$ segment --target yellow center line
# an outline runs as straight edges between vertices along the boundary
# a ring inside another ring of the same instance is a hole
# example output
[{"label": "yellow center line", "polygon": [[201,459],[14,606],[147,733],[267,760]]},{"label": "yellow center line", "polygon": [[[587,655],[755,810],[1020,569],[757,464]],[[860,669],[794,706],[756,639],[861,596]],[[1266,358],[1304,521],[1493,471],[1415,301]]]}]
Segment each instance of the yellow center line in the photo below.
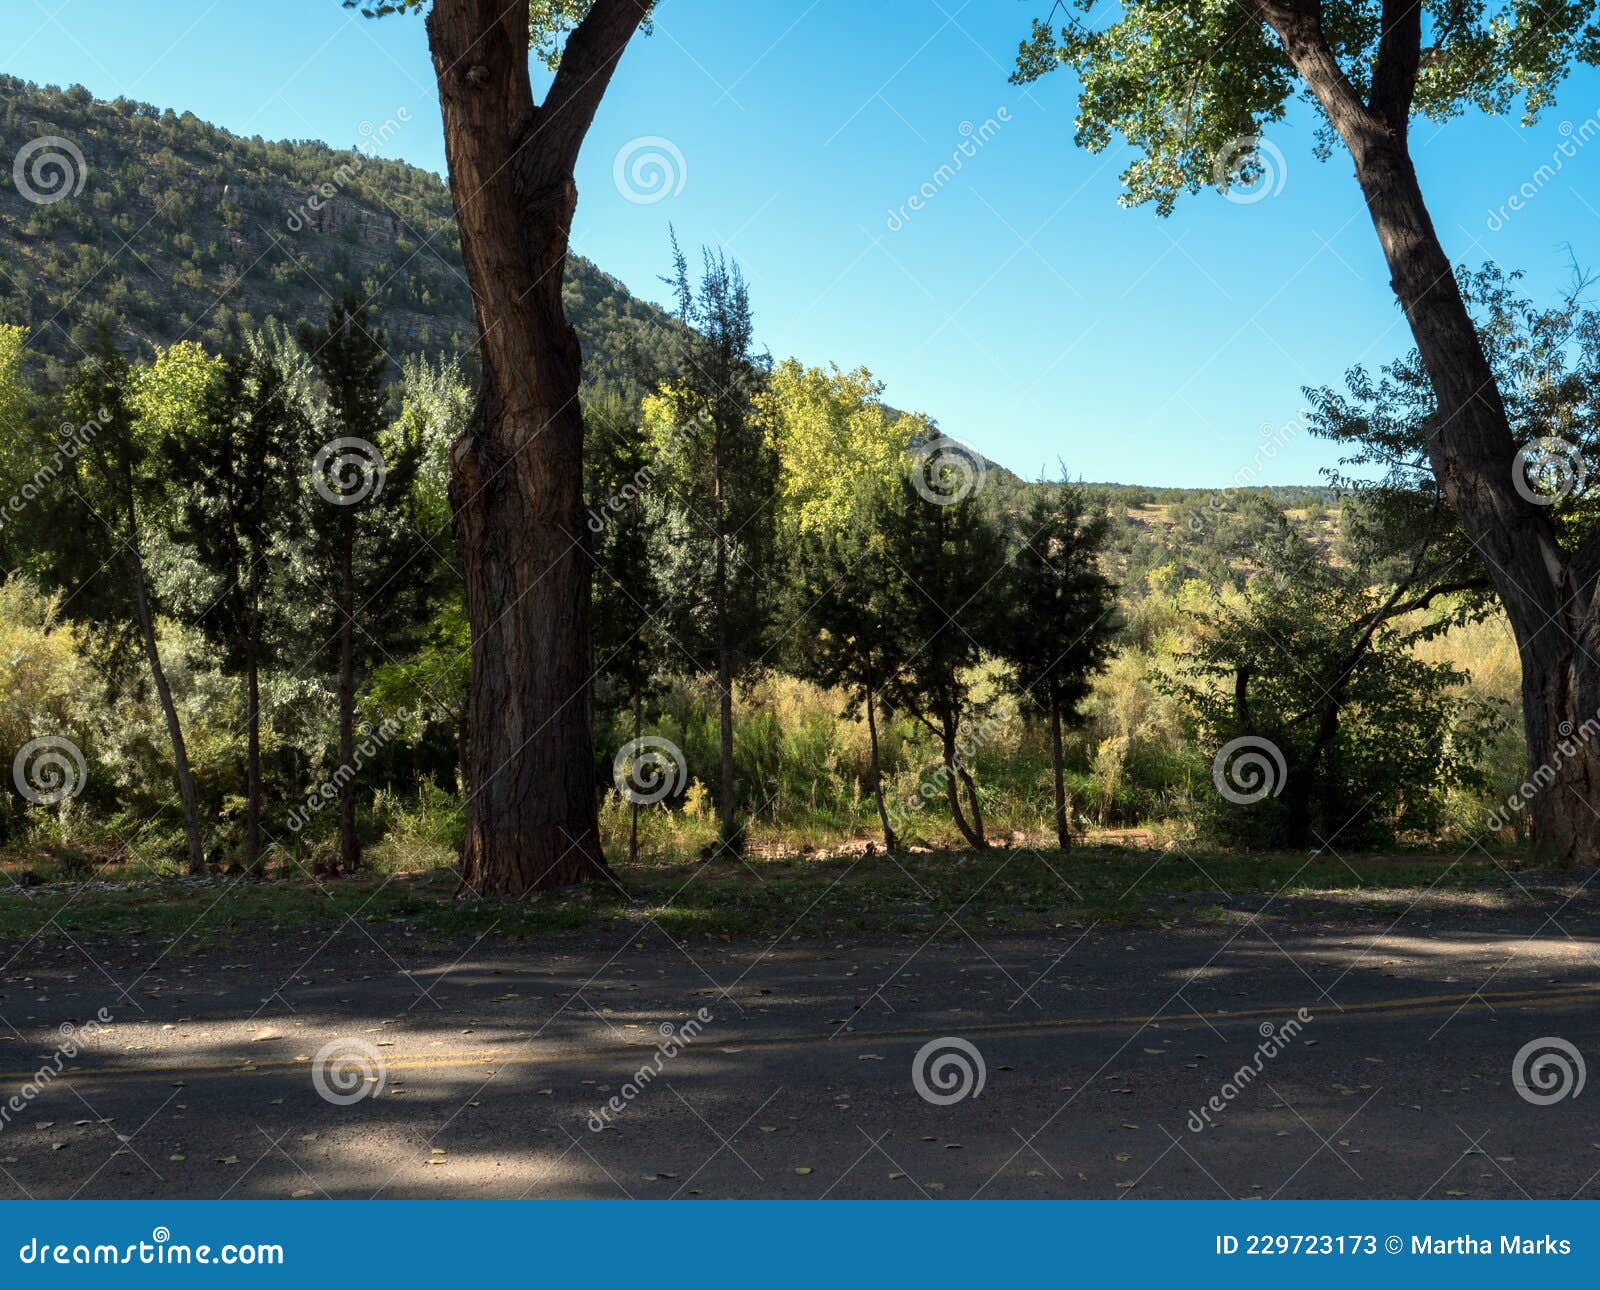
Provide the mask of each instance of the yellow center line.
[{"label": "yellow center line", "polygon": [[[903,1042],[922,1042],[939,1033],[958,1030],[964,1038],[1022,1036],[1055,1032],[1119,1032],[1153,1026],[1168,1030],[1293,1018],[1301,1005],[1284,1003],[1254,1008],[1156,1017],[1148,1015],[1021,1020],[985,1023],[934,1024],[859,1032],[821,1033],[746,1039],[702,1031],[695,1042],[681,1041],[679,1056],[775,1051],[832,1046],[856,1047]],[[1600,984],[1573,985],[1557,989],[1439,994],[1351,1003],[1323,1011],[1305,1004],[1318,1023],[1438,1015],[1463,1009],[1504,1007],[1551,1008],[1593,1003],[1600,998]],[[632,1044],[611,1051],[579,1050],[495,1054],[482,1049],[383,1059],[384,1072],[443,1070],[468,1067],[543,1066],[611,1059],[656,1046],[643,1036]],[[227,1062],[61,1070],[52,1079],[132,1082],[164,1075],[202,1078],[276,1075],[307,1066],[312,1058],[301,1056],[293,1058],[238,1059]],[[0,1084],[31,1081],[38,1069],[0,1073]]]}]

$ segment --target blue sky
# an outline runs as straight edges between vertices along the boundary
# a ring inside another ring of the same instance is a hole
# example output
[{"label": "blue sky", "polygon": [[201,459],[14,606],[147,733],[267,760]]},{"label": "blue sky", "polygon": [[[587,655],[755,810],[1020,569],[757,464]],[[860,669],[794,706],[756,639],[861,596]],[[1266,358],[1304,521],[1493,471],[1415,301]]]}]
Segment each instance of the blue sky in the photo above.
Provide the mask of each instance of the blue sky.
[{"label": "blue sky", "polygon": [[[1090,157],[1072,144],[1074,84],[1064,73],[1022,90],[1006,84],[1015,47],[1044,0],[801,0],[791,4],[663,0],[653,34],[630,47],[586,145],[573,245],[641,294],[662,299],[669,220],[685,244],[723,243],[749,276],[761,338],[775,356],[871,367],[895,405],[932,414],[944,429],[1025,475],[1068,470],[1087,479],[1193,486],[1223,486],[1256,460],[1259,483],[1314,482],[1335,456],[1327,444],[1278,430],[1301,412],[1303,384],[1335,382],[1350,363],[1387,361],[1409,343],[1345,155],[1318,163],[1306,113],[1267,133],[1284,160],[1271,194],[1246,205],[1207,191],[1185,201],[1170,219],[1117,206],[1123,150]],[[422,22],[414,16],[367,21],[331,0],[167,0],[134,8],[122,0],[14,0],[4,72],[183,109],[240,133],[357,145],[368,127],[409,115],[383,152],[442,173],[443,149]],[[1591,268],[1600,247],[1600,137],[1595,137],[1515,212],[1489,219],[1563,144],[1600,129],[1600,75],[1586,68],[1566,85],[1558,106],[1533,128],[1476,116],[1414,131],[1419,169],[1451,257],[1523,268],[1536,295],[1553,296],[1569,279],[1569,247]],[[616,158],[636,139],[668,140],[673,192],[655,203],[630,202],[614,180]],[[955,152],[968,129],[987,138],[920,210],[890,218]],[[1270,460],[1257,455],[1264,426],[1284,444]]]}]

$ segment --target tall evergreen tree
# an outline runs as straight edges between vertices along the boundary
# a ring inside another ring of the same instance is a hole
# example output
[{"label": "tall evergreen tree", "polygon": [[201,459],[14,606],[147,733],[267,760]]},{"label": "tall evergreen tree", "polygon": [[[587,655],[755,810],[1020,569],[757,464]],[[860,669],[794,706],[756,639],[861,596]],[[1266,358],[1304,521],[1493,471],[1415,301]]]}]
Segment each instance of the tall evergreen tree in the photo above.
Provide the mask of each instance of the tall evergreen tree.
[{"label": "tall evergreen tree", "polygon": [[899,841],[884,800],[878,717],[884,695],[906,663],[907,637],[901,630],[893,567],[886,557],[885,536],[878,526],[884,482],[877,480],[862,488],[841,522],[801,532],[794,554],[790,617],[802,627],[794,632],[791,663],[798,674],[825,687],[839,687],[862,706],[868,727],[870,750],[868,785],[874,797],[886,848],[893,852]]},{"label": "tall evergreen tree", "polygon": [[779,582],[775,553],[780,464],[769,419],[760,414],[758,400],[771,366],[768,357],[755,349],[748,288],[737,265],[707,249],[699,287],[691,286],[686,261],[674,238],[674,286],[684,327],[679,369],[673,381],[646,402],[646,415],[666,485],[670,588],[675,612],[671,627],[674,641],[715,678],[719,715],[720,766],[718,808],[723,845],[739,849],[744,831],[736,810],[732,703],[735,685],[764,659]]},{"label": "tall evergreen tree", "polygon": [[290,632],[288,609],[275,594],[289,578],[287,550],[295,533],[311,423],[310,374],[303,355],[286,334],[270,328],[251,336],[242,352],[229,356],[200,423],[180,428],[167,442],[166,455],[175,479],[188,488],[176,534],[215,583],[214,594],[193,621],[222,654],[225,665],[243,675],[246,693],[246,814],[243,866],[254,877],[262,874],[261,673]]},{"label": "tall evergreen tree", "polygon": [[417,476],[421,445],[416,437],[397,440],[386,434],[384,378],[389,359],[382,336],[364,303],[349,294],[334,305],[324,326],[302,328],[301,341],[321,377],[325,404],[317,437],[328,435],[309,463],[308,528],[314,546],[313,570],[332,574],[335,591],[335,628],[332,639],[337,653],[339,868],[349,874],[361,865],[356,813],[358,778],[355,756],[356,667],[384,654],[381,636],[400,637],[421,614],[411,590],[424,571],[416,566],[421,540],[403,513]]},{"label": "tall evergreen tree", "polygon": [[1076,487],[1065,485],[1036,497],[1019,521],[1018,544],[996,585],[1001,611],[991,616],[990,641],[995,651],[1012,665],[1014,683],[1020,699],[1034,704],[1048,716],[1051,738],[1055,825],[1060,849],[1070,848],[1070,832],[1064,780],[1062,728],[1088,693],[1091,678],[1109,659],[1114,628],[1115,588],[1100,571],[1098,558],[1110,524],[1104,513],[1087,514],[1087,497]]},{"label": "tall evergreen tree", "polygon": [[1003,536],[973,495],[929,497],[914,485],[909,471],[881,507],[879,519],[890,576],[890,597],[898,606],[898,632],[904,664],[888,685],[888,695],[935,735],[941,748],[943,778],[953,821],[971,846],[987,847],[977,788],[963,751],[963,723],[970,705],[969,672],[980,660],[993,608],[994,584],[1005,559]]},{"label": "tall evergreen tree", "polygon": [[[665,635],[662,618],[667,606],[662,574],[663,547],[658,519],[660,506],[652,491],[660,467],[637,409],[613,392],[594,397],[584,411],[588,438],[586,475],[590,498],[586,528],[595,570],[592,604],[596,670],[620,697],[629,714],[633,740],[642,736],[644,705],[659,683],[665,660]],[[629,861],[637,862],[639,802],[630,798]]]}]

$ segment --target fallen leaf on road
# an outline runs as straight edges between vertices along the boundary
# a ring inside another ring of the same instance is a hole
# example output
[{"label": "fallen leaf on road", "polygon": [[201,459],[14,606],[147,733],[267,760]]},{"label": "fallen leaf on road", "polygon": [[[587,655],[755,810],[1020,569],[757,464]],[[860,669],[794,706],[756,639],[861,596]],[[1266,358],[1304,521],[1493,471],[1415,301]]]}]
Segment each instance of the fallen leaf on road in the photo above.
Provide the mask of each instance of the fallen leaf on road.
[{"label": "fallen leaf on road", "polygon": [[812,1174],[815,1171],[810,1167],[795,1167],[794,1172],[798,1175],[804,1176]]}]

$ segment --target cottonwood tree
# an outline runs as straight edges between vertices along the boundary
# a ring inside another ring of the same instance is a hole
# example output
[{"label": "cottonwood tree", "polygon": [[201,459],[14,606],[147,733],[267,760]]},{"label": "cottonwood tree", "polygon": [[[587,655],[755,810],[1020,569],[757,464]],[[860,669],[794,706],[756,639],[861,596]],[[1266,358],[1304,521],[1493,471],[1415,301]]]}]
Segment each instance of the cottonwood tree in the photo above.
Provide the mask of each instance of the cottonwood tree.
[{"label": "cottonwood tree", "polygon": [[[1123,176],[1128,198],[1169,212],[1181,192],[1263,179],[1262,128],[1283,119],[1292,98],[1310,99],[1321,112],[1321,151],[1342,144],[1349,154],[1399,302],[1411,328],[1435,402],[1425,452],[1438,484],[1483,559],[1515,633],[1523,668],[1523,712],[1529,767],[1554,778],[1530,806],[1535,843],[1557,862],[1600,861],[1600,838],[1588,806],[1600,793],[1600,748],[1585,744],[1575,756],[1555,755],[1562,727],[1575,728],[1600,707],[1600,533],[1566,534],[1519,483],[1518,447],[1503,395],[1428,209],[1412,156],[1409,125],[1417,114],[1440,123],[1471,109],[1520,112],[1528,123],[1549,107],[1574,62],[1600,62],[1600,28],[1592,3],[1546,3],[1539,0],[1242,0],[1124,0],[1115,18],[1103,26],[1074,18],[1061,30],[1036,19],[1013,78],[1026,83],[1064,63],[1080,77],[1078,142],[1097,151],[1121,133],[1139,154]],[[1074,7],[1088,14],[1094,0],[1075,0]]]},{"label": "cottonwood tree", "polygon": [[[593,772],[589,558],[584,543],[583,448],[579,342],[564,313],[562,292],[577,191],[573,176],[581,147],[626,45],[650,13],[647,0],[434,0],[425,20],[441,105],[449,179],[473,301],[482,379],[477,411],[452,451],[452,498],[472,636],[468,821],[460,868],[465,886],[483,894],[511,895],[581,881],[604,872]],[[556,67],[546,94],[536,102],[530,72],[530,43]],[[423,10],[428,0],[367,5],[371,14]]]},{"label": "cottonwood tree", "polygon": [[1186,701],[1206,742],[1220,751],[1212,769],[1220,793],[1207,813],[1209,829],[1233,845],[1310,847],[1390,844],[1399,828],[1437,830],[1439,801],[1449,787],[1485,787],[1475,763],[1497,717],[1488,705],[1461,696],[1468,673],[1447,662],[1426,662],[1415,649],[1463,620],[1468,602],[1438,600],[1452,590],[1448,566],[1437,562],[1430,534],[1397,566],[1392,546],[1348,547],[1336,561],[1282,519],[1277,533],[1262,545],[1255,568],[1241,588],[1226,588],[1200,620],[1180,678],[1165,685]]},{"label": "cottonwood tree", "polygon": [[682,352],[675,377],[645,402],[644,412],[660,467],[666,506],[668,563],[665,574],[672,607],[670,630],[673,643],[715,678],[719,713],[720,766],[718,808],[722,844],[734,849],[742,847],[743,831],[736,805],[733,711],[734,687],[763,660],[780,581],[776,555],[780,462],[770,423],[760,404],[770,363],[755,347],[748,288],[736,264],[707,249],[698,287],[690,283],[686,262],[674,239],[675,274],[670,281],[678,297]]},{"label": "cottonwood tree", "polygon": [[1063,485],[1036,496],[1018,522],[1017,545],[996,585],[997,611],[992,615],[989,642],[997,654],[1013,666],[1013,686],[1023,704],[1034,705],[1048,715],[1051,737],[1055,822],[1059,847],[1068,850],[1071,840],[1064,777],[1062,728],[1089,692],[1092,675],[1105,668],[1115,630],[1115,588],[1100,570],[1099,559],[1110,525],[1105,512],[1089,513],[1086,495],[1077,487]]}]

